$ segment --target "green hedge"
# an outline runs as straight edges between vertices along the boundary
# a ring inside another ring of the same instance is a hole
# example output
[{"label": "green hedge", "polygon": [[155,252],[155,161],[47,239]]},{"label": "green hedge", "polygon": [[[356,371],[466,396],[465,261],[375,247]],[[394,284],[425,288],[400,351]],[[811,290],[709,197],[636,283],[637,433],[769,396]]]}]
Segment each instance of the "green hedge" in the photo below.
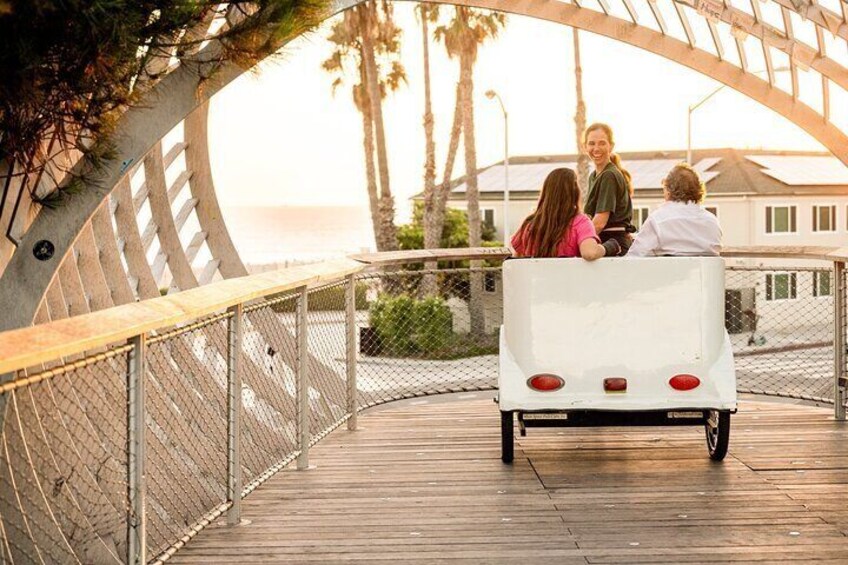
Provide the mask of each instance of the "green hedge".
[{"label": "green hedge", "polygon": [[383,354],[391,356],[420,356],[429,352],[444,350],[450,344],[452,336],[452,315],[449,308],[443,299],[436,297],[416,299],[404,294],[395,296],[383,294],[370,307],[370,322],[380,339]]}]

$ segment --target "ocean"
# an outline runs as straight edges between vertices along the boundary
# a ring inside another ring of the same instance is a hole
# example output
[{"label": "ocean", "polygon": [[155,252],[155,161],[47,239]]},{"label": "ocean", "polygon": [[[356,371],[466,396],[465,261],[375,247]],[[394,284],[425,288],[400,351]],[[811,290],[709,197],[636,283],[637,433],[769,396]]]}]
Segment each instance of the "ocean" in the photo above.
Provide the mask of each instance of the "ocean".
[{"label": "ocean", "polygon": [[254,207],[232,207],[222,207],[224,218],[235,245],[243,261],[252,272],[298,264],[341,257],[353,253],[375,251],[375,246],[369,213],[366,208],[342,206],[324,207],[302,206]]}]

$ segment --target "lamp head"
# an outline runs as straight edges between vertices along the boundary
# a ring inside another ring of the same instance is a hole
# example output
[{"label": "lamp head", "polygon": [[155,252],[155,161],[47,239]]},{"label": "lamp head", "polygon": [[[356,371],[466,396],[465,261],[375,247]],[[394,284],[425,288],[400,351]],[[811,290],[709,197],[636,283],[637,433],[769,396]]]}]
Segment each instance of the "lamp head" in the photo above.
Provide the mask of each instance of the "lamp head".
[{"label": "lamp head", "polygon": [[489,90],[485,92],[485,96],[489,99],[492,99],[497,95],[495,91],[493,90]]}]

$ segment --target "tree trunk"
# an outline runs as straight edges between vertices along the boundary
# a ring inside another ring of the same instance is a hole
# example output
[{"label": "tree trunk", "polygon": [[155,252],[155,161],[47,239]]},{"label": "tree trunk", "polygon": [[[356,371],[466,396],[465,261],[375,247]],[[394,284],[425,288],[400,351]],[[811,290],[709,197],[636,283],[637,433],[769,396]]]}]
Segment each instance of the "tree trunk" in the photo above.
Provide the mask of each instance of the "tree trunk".
[{"label": "tree trunk", "polygon": [[383,250],[396,250],[398,246],[396,228],[394,221],[394,202],[390,187],[385,134],[384,129],[382,111],[382,100],[372,34],[375,28],[377,7],[375,2],[371,0],[361,5],[360,13],[362,36],[362,47],[365,73],[367,80],[365,84],[367,88],[374,128],[380,186],[379,196],[380,228],[378,239],[383,242]]},{"label": "tree trunk", "polygon": [[588,157],[583,150],[583,141],[582,137],[586,127],[586,106],[583,98],[582,85],[582,69],[580,55],[579,38],[578,29],[572,28],[573,40],[576,99],[575,129],[577,152],[577,176],[578,184],[584,197],[588,189],[589,163]]},{"label": "tree trunk", "polygon": [[477,175],[473,111],[473,91],[472,64],[469,56],[464,56],[461,61],[461,74],[462,126],[464,145],[466,194],[468,205],[469,239],[469,247],[478,247],[481,243],[481,232]]},{"label": "tree trunk", "polygon": [[[428,13],[430,8],[425,4],[420,5],[422,25],[423,47],[424,97],[424,113],[423,122],[425,137],[424,196],[424,216],[423,220],[424,234],[424,249],[439,248],[441,239],[441,227],[436,225],[433,221],[435,213],[434,207],[436,203],[435,164],[434,120],[432,112],[430,75]],[[420,291],[423,296],[435,295],[438,289],[435,274],[428,274],[423,277]],[[437,268],[437,262],[428,262],[424,264],[426,270],[432,270]]]},{"label": "tree trunk", "polygon": [[[434,118],[432,112],[429,50],[428,7],[422,3],[421,8],[423,44],[424,101],[424,113],[423,122],[425,137],[425,143],[424,190],[425,217],[429,216],[432,212],[435,199],[435,152],[434,129]],[[425,222],[425,248],[431,248],[427,244],[428,237],[427,222]],[[438,233],[435,238],[429,233],[431,242],[441,240]]]},{"label": "tree trunk", "polygon": [[[469,247],[479,247],[481,243],[481,231],[478,188],[473,108],[473,69],[476,47],[473,39],[469,38],[460,53],[460,74],[462,118],[466,175],[465,180],[466,187],[469,240]],[[470,275],[470,296],[469,303],[470,323],[472,335],[482,335],[486,332],[482,298],[482,273],[472,271]],[[481,261],[471,261],[472,270],[480,267]],[[464,16],[465,10],[458,7],[458,11],[462,10]]]},{"label": "tree trunk", "polygon": [[435,190],[431,233],[438,234],[439,241],[443,230],[446,211],[446,203],[451,190],[451,180],[458,150],[460,137],[462,130],[462,110],[461,85],[457,82],[454,114],[442,183]]},{"label": "tree trunk", "polygon": [[[363,139],[368,199],[369,197],[369,209],[377,250],[381,251],[384,243],[381,239],[379,201],[377,189],[376,171],[374,161],[373,122],[369,105],[367,89],[361,86],[363,101],[361,111],[363,123]],[[360,68],[361,74],[364,82],[364,69]]]}]

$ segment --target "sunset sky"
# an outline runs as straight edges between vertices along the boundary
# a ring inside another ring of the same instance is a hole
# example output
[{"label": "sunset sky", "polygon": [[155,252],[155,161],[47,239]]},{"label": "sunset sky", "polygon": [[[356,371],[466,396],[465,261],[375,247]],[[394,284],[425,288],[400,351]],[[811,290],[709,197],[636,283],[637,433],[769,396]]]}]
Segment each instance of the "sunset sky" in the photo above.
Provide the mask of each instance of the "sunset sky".
[{"label": "sunset sky", "polygon": [[[333,47],[325,39],[333,19],[316,32],[289,45],[277,59],[263,63],[257,72],[244,75],[212,99],[210,122],[211,157],[219,196],[224,205],[367,205],[362,144],[362,122],[346,84],[333,97],[330,76],[319,67]],[[495,88],[506,104],[510,120],[510,155],[575,153],[573,117],[575,105],[571,28],[519,16],[509,16],[506,30],[498,40],[482,48],[475,72],[475,113],[479,167],[503,158],[503,118],[498,104],[485,98],[484,91]],[[616,131],[618,150],[685,149],[687,107],[715,89],[719,83],[662,58],[603,37],[580,33],[588,120],[609,122]],[[423,162],[423,84],[420,28],[415,19],[412,3],[395,3],[396,20],[404,30],[402,53],[409,83],[384,103],[392,186],[402,218],[407,214],[409,197],[421,190]],[[820,144],[785,119],[727,87],[693,115],[693,146],[823,150]],[[459,64],[447,58],[442,45],[431,46],[438,175],[441,179]],[[459,158],[453,177],[465,173]]]}]

